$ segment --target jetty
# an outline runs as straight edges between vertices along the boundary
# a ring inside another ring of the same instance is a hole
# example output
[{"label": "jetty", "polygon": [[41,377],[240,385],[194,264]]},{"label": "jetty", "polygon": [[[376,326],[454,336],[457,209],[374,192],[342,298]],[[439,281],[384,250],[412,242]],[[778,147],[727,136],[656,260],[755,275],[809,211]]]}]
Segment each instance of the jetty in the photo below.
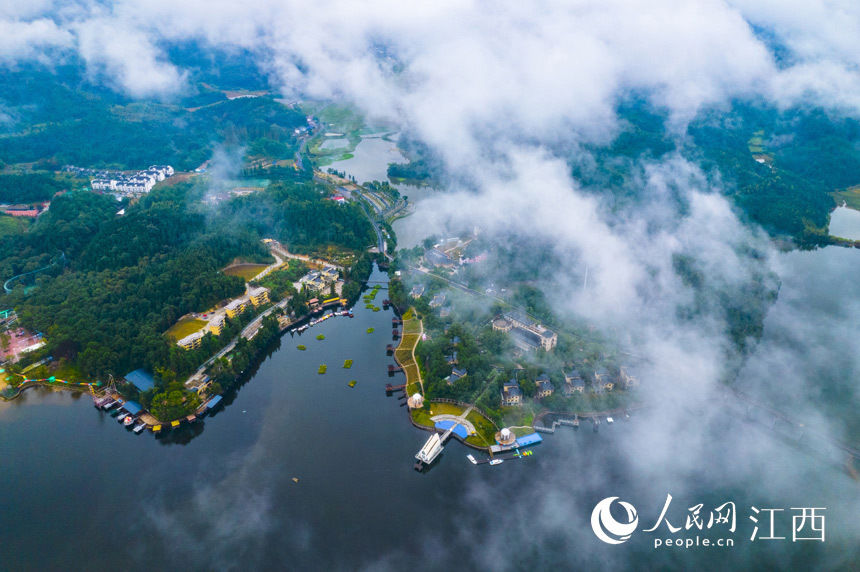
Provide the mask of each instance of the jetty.
[{"label": "jetty", "polygon": [[415,456],[416,461],[413,468],[417,471],[421,471],[427,466],[433,463],[443,450],[445,444],[454,430],[461,422],[464,426],[467,423],[466,418],[473,408],[470,406],[460,415],[456,419],[446,431],[440,436],[439,432],[434,432],[427,440],[424,445]]},{"label": "jetty", "polygon": [[385,389],[386,393],[392,393],[395,391],[401,391],[405,390],[406,386],[406,384],[396,385],[396,386],[389,383],[390,384],[386,384]]}]

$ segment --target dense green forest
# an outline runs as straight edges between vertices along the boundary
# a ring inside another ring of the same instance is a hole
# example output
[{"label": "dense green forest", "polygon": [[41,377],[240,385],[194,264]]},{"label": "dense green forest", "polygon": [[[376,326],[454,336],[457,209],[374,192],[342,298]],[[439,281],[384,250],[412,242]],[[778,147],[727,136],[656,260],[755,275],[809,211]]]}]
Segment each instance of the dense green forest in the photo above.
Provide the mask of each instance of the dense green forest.
[{"label": "dense green forest", "polygon": [[247,144],[252,151],[287,156],[298,147],[292,130],[306,123],[303,113],[279,103],[269,96],[228,99],[223,92],[205,84],[195,84],[198,90],[193,99],[169,103],[137,102],[126,99],[107,89],[89,84],[78,65],[64,65],[49,71],[35,69],[7,70],[0,74],[0,106],[9,120],[0,123],[0,162],[8,164],[37,162],[41,168],[57,168],[65,164],[92,167],[144,168],[152,164],[171,164],[178,170],[191,170],[209,159],[216,142]]},{"label": "dense green forest", "polygon": [[50,175],[42,173],[16,175],[0,175],[0,203],[26,203],[50,200],[56,192],[63,190],[68,187]]},{"label": "dense green forest", "polygon": [[622,125],[622,132],[607,146],[589,146],[590,156],[579,154],[570,160],[573,174],[595,193],[612,192],[618,206],[648,198],[641,196],[639,161],[658,160],[676,152],[701,166],[734,203],[743,217],[762,226],[774,236],[791,237],[801,246],[825,243],[829,213],[835,205],[831,192],[860,183],[860,122],[853,119],[835,119],[820,111],[805,109],[779,110],[737,103],[728,111],[721,109],[702,113],[689,125],[684,138],[672,138],[667,130],[665,114],[639,101],[624,103],[619,109]]},{"label": "dense green forest", "polygon": [[178,350],[161,334],[186,312],[204,310],[220,300],[243,293],[243,280],[223,274],[218,270],[235,257],[263,259],[268,256],[256,235],[238,229],[208,225],[203,214],[192,212],[188,198],[194,191],[190,183],[158,189],[130,208],[125,216],[118,216],[116,200],[89,192],[74,192],[59,196],[27,234],[3,239],[3,257],[0,262],[4,277],[44,266],[62,250],[68,262],[38,276],[36,288],[29,289],[22,283],[6,301],[18,310],[22,325],[45,333],[56,358],[71,360],[88,376],[121,375],[141,365],[151,369],[176,367],[170,356]]},{"label": "dense green forest", "polygon": [[273,183],[265,191],[233,199],[228,206],[229,216],[267,235],[271,234],[297,252],[305,252],[317,249],[329,244],[353,250],[363,250],[375,243],[375,234],[371,225],[356,204],[339,204],[327,199],[329,193],[327,187],[314,181],[311,172],[287,169],[289,177]]}]

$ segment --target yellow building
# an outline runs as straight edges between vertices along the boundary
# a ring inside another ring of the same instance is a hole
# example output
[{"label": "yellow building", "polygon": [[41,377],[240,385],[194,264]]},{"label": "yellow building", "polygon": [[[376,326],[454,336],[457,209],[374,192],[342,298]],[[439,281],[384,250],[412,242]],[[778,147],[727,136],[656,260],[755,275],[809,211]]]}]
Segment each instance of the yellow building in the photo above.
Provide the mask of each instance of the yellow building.
[{"label": "yellow building", "polygon": [[269,302],[269,289],[262,287],[252,288],[249,292],[249,298],[251,303],[255,306],[259,306]]},{"label": "yellow building", "polygon": [[209,322],[208,327],[209,331],[213,333],[213,335],[218,336],[220,335],[224,325],[224,318],[225,317],[221,316]]},{"label": "yellow building", "polygon": [[226,314],[228,318],[234,318],[240,314],[245,310],[246,304],[247,302],[243,300],[238,299],[230,302],[226,307]]},{"label": "yellow building", "polygon": [[176,344],[186,350],[191,350],[196,349],[200,347],[202,339],[205,335],[203,331],[199,331],[191,334],[179,340]]}]

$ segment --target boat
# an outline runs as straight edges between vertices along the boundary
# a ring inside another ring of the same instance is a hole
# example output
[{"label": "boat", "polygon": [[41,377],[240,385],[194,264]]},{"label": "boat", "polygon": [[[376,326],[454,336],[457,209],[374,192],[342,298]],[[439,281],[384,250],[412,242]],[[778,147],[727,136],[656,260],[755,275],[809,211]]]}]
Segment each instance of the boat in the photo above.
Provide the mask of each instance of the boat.
[{"label": "boat", "polygon": [[609,416],[606,419],[607,424],[611,424],[615,422],[614,421],[613,417]]},{"label": "boat", "polygon": [[123,423],[128,416],[129,418],[128,414],[121,414],[116,417],[118,423]]},{"label": "boat", "polygon": [[477,463],[476,459],[475,458],[472,454],[468,454],[467,457],[467,458],[471,463],[476,465]]},{"label": "boat", "polygon": [[503,459],[499,459],[497,458],[489,461],[489,464],[492,465],[496,465],[500,464],[504,462]]},{"label": "boat", "polygon": [[133,428],[133,432],[137,434],[141,433],[146,427],[146,423],[142,422],[141,423],[137,425]]},{"label": "boat", "polygon": [[134,423],[134,419],[131,415],[127,416],[123,422],[123,425],[127,427],[132,425]]}]

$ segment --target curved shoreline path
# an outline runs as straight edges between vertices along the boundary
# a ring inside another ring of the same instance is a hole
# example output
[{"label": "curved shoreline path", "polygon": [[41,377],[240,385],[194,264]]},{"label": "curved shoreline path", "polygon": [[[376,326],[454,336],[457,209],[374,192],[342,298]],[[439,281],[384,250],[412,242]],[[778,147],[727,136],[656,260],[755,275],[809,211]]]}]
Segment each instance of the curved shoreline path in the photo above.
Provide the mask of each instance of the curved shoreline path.
[{"label": "curved shoreline path", "polygon": [[410,318],[403,320],[403,333],[401,337],[400,343],[394,353],[395,360],[401,365],[406,375],[406,391],[408,395],[412,393],[411,388],[413,384],[417,383],[421,394],[425,395],[420,369],[415,358],[415,350],[423,334],[423,321],[417,318],[414,314],[414,309],[410,308],[405,315],[412,313]]}]

